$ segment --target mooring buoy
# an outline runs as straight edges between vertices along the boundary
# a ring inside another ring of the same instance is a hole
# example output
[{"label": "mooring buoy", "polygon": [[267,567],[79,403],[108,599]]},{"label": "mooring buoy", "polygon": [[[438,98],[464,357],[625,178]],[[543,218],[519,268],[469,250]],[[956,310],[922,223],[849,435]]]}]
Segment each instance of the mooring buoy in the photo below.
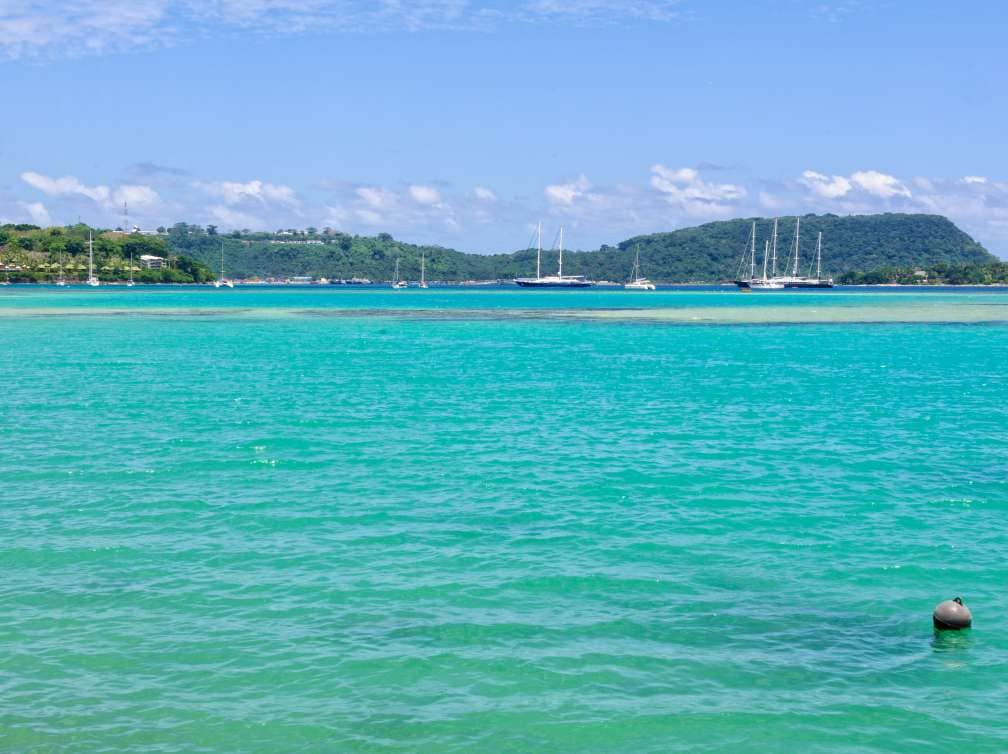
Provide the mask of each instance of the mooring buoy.
[{"label": "mooring buoy", "polygon": [[950,600],[945,600],[936,606],[933,613],[933,623],[935,628],[939,630],[958,630],[971,627],[972,621],[971,611],[963,603],[960,596]]}]

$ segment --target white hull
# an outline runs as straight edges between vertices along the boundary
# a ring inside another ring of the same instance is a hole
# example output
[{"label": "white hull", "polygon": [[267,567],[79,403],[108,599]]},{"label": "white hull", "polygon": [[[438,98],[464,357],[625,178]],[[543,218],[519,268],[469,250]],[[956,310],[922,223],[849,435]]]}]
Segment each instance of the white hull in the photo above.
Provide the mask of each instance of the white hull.
[{"label": "white hull", "polygon": [[635,281],[624,284],[624,289],[631,290],[652,291],[656,290],[656,286],[649,281],[644,280]]}]

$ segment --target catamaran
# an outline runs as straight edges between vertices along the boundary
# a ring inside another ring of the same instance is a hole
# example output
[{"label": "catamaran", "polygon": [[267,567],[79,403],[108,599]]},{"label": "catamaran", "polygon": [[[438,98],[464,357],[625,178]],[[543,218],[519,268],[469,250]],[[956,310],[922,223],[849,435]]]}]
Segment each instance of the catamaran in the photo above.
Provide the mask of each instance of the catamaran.
[{"label": "catamaran", "polygon": [[218,279],[211,284],[216,288],[225,287],[230,288],[234,288],[234,285],[233,281],[225,279],[224,274],[224,244],[222,240],[220,250],[220,270]]},{"label": "catamaran", "polygon": [[89,272],[86,284],[93,287],[96,287],[100,285],[98,278],[94,275],[93,252],[93,240],[92,233],[89,229]]},{"label": "catamaran", "polygon": [[635,258],[630,281],[623,285],[626,290],[656,290],[656,286],[649,280],[641,276],[640,270],[639,249],[639,244],[635,250]]},{"label": "catamaran", "polygon": [[585,288],[595,284],[588,280],[582,275],[563,275],[563,243],[564,227],[560,226],[559,237],[559,257],[557,274],[552,276],[541,276],[541,263],[542,245],[541,241],[542,223],[540,222],[537,227],[536,278],[515,278],[516,284],[522,287],[541,288]]},{"label": "catamaran", "polygon": [[421,259],[421,274],[419,283],[419,287],[423,289],[427,289],[429,287],[426,281],[425,276],[425,256],[422,252]]},{"label": "catamaran", "polygon": [[394,276],[391,287],[394,289],[403,289],[407,288],[408,284],[406,280],[399,280],[399,258],[396,259]]}]

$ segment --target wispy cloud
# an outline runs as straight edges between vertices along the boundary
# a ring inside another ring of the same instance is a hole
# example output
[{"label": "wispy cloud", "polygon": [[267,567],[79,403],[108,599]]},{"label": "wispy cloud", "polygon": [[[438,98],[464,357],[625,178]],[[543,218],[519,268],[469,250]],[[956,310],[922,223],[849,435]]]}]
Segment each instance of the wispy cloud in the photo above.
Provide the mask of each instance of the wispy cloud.
[{"label": "wispy cloud", "polygon": [[637,234],[670,230],[719,218],[821,212],[844,214],[889,211],[944,214],[997,253],[1008,256],[1008,181],[974,173],[957,177],[901,176],[869,167],[836,174],[811,168],[787,180],[761,179],[742,172],[711,168],[717,179],[701,169],[654,164],[626,183],[599,186],[586,174],[545,183],[535,196],[511,196],[501,187],[484,185],[458,187],[422,179],[393,185],[363,184],[335,179],[302,188],[260,180],[174,180],[154,188],[139,182],[105,184],[69,175],[53,177],[37,171],[23,171],[18,190],[0,199],[0,216],[40,224],[64,222],[79,215],[84,221],[115,226],[121,221],[122,201],[129,202],[130,218],[149,228],[181,221],[218,225],[224,229],[329,226],[351,233],[389,232],[399,238],[472,250],[497,251],[513,248],[524,240],[524,227],[540,218],[567,225],[572,246],[589,249]]},{"label": "wispy cloud", "polygon": [[509,23],[570,23],[578,25],[609,25],[624,22],[670,22],[680,17],[679,0],[530,0],[513,4],[489,0],[231,0],[16,0],[0,3],[0,57],[45,59],[81,56],[172,45],[182,39],[229,29],[285,35],[332,33],[486,29]]}]

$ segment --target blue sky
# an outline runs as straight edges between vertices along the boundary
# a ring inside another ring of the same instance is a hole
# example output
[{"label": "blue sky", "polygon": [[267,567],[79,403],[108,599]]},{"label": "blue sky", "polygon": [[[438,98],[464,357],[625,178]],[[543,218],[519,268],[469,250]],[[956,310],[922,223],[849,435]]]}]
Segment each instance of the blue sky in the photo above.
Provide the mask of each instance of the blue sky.
[{"label": "blue sky", "polygon": [[570,0],[363,2],[356,0],[15,0],[0,4],[0,73],[6,106],[0,146],[0,221],[118,223],[124,199],[142,228],[185,221],[231,228],[330,227],[480,251],[509,250],[524,245],[539,218],[550,228],[565,222],[571,245],[582,248],[726,217],[822,212],[922,211],[946,214],[999,255],[1008,257],[1008,100],[1003,45],[1008,10],[1000,3],[826,1]]}]

